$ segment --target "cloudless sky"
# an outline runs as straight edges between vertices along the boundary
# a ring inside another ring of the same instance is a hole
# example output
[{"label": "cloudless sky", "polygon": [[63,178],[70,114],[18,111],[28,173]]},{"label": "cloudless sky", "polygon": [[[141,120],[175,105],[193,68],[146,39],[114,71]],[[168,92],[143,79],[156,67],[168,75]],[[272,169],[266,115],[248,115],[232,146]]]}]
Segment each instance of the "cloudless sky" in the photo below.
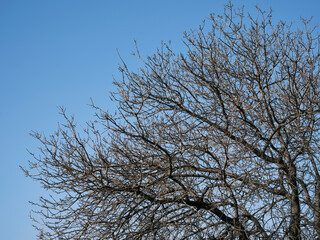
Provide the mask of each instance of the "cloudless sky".
[{"label": "cloudless sky", "polygon": [[[108,100],[110,91],[115,90],[112,84],[113,76],[119,79],[118,67],[119,59],[116,48],[131,69],[137,67],[136,59],[129,54],[134,48],[133,40],[137,40],[140,50],[146,55],[152,54],[161,43],[171,40],[173,49],[182,50],[182,39],[184,31],[197,28],[211,12],[221,13],[225,2],[220,0],[135,0],[4,0],[0,0],[0,133],[1,169],[0,167],[0,240],[31,240],[36,238],[29,215],[32,207],[27,201],[36,201],[44,191],[40,189],[40,184],[24,177],[19,165],[26,166],[31,157],[26,150],[37,153],[38,143],[27,134],[33,129],[50,134],[57,128],[57,122],[61,121],[57,107],[63,105],[67,108],[67,112],[74,115],[80,125],[93,118],[94,112],[88,105],[91,97],[96,104],[106,109],[114,109],[116,105]],[[320,0],[234,0],[236,6],[245,5],[248,11],[252,11],[257,3],[263,9],[273,8],[275,20],[298,21],[298,17],[308,18],[314,16],[313,23],[320,23]]]}]

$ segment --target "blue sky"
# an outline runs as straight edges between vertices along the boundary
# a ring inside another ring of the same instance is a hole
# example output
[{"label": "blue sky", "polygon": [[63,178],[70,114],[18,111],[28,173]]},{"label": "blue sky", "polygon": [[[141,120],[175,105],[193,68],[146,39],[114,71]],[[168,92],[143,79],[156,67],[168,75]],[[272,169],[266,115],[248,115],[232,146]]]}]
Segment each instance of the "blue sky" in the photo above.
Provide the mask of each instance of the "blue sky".
[{"label": "blue sky", "polygon": [[[122,57],[132,69],[138,66],[134,57],[129,54],[134,48],[133,40],[137,40],[143,54],[151,55],[161,43],[171,40],[173,48],[177,50],[182,49],[182,41],[183,31],[199,27],[203,18],[208,17],[211,12],[221,13],[225,1],[213,0],[163,0],[159,1],[141,0],[120,0],[116,1],[108,0],[0,0],[0,102],[1,106],[0,131],[1,168],[0,181],[0,238],[6,240],[26,240],[37,239],[29,217],[31,206],[28,201],[36,201],[43,192],[38,183],[25,178],[18,165],[26,166],[31,158],[26,149],[36,153],[39,145],[28,134],[32,129],[50,134],[55,130],[60,119],[57,107],[63,105],[67,108],[67,113],[74,114],[80,125],[93,118],[94,113],[88,105],[91,97],[96,104],[110,110],[116,106],[108,100],[109,92],[113,90],[112,79],[120,76],[117,71],[120,60],[115,49],[118,49]],[[306,18],[314,16],[313,23],[320,23],[320,0],[239,0],[234,2],[236,6],[245,5],[250,12],[256,3],[264,9],[274,8],[274,20],[297,21],[299,16]]]}]

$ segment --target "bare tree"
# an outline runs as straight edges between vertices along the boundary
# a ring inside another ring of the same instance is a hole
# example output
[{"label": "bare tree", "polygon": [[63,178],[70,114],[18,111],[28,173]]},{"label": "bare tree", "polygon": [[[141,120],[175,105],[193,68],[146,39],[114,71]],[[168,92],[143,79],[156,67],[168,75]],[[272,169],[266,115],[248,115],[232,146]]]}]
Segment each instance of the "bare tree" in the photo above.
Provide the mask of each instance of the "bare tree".
[{"label": "bare tree", "polygon": [[42,145],[41,152],[25,171],[27,175],[41,182],[45,188],[56,194],[51,198],[41,198],[37,204],[42,221],[37,224],[41,239],[316,239],[320,237],[320,158],[319,123],[320,117],[319,38],[307,20],[302,20],[302,30],[294,30],[284,22],[272,23],[271,13],[258,10],[255,18],[227,5],[223,16],[212,15],[199,30],[186,33],[184,40],[187,52],[177,54],[165,43],[153,56],[143,58],[136,50],[136,55],[144,66],[136,72],[130,72],[125,63],[121,65],[122,79],[115,82],[118,88],[112,99],[118,104],[118,112],[111,114],[97,108],[97,121],[88,123],[88,128],[79,134],[72,118],[67,117],[62,108],[67,123],[49,137],[33,133]]}]

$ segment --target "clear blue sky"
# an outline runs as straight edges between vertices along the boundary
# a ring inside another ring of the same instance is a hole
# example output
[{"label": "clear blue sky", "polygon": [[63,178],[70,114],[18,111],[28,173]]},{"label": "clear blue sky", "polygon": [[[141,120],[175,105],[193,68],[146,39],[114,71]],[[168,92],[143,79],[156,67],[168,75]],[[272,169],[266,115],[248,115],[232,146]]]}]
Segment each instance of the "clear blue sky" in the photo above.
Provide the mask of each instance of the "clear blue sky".
[{"label": "clear blue sky", "polygon": [[[0,181],[0,240],[29,240],[36,239],[36,234],[31,225],[32,223],[28,216],[31,210],[29,200],[36,202],[42,191],[37,183],[25,178],[18,165],[26,166],[30,157],[25,149],[37,152],[38,143],[27,134],[32,130],[38,130],[50,134],[57,128],[57,122],[61,120],[58,114],[57,106],[65,105],[69,114],[73,113],[80,124],[92,118],[93,112],[87,105],[92,97],[96,104],[108,108],[114,108],[107,95],[112,91],[112,75],[118,77],[117,68],[119,61],[116,50],[119,49],[121,55],[132,68],[136,67],[135,60],[130,54],[134,47],[133,40],[137,40],[143,53],[152,54],[162,41],[171,41],[174,49],[181,49],[183,31],[195,28],[212,12],[221,13],[225,1],[215,0],[163,0],[159,1],[145,0],[90,0],[0,0],[0,102],[1,106],[0,131],[1,168]],[[297,21],[299,16],[307,18],[314,15],[314,23],[320,23],[320,0],[235,0],[235,5],[244,5],[251,11],[256,3],[266,10],[271,6],[274,10],[275,20]]]}]

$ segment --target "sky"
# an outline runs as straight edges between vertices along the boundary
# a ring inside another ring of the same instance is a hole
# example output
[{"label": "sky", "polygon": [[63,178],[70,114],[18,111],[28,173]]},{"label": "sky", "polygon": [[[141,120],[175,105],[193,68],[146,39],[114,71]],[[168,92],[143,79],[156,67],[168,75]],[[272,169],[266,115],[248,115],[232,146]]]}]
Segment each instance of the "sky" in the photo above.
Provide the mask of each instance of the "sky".
[{"label": "sky", "polygon": [[[56,129],[61,117],[58,113],[58,106],[64,106],[69,114],[74,115],[77,122],[81,125],[94,118],[94,111],[88,106],[91,97],[96,104],[104,109],[115,109],[117,105],[109,100],[110,92],[115,90],[113,78],[120,79],[118,68],[120,60],[117,50],[131,70],[138,67],[137,59],[130,54],[135,49],[134,40],[136,40],[141,51],[144,56],[153,54],[162,42],[170,42],[175,51],[183,51],[182,37],[184,31],[197,28],[210,13],[222,13],[224,0],[163,0],[159,1],[145,0],[33,0],[0,0],[0,110],[0,159],[1,163],[0,174],[0,239],[9,240],[29,240],[36,239],[36,232],[29,217],[32,207],[28,201],[37,201],[41,194],[46,194],[39,184],[25,177],[19,166],[27,166],[27,162],[32,159],[27,150],[37,154],[39,145],[29,134],[33,129],[49,135]],[[249,13],[257,5],[266,10],[272,7],[275,21],[298,22],[299,17],[308,18],[313,17],[313,24],[320,24],[320,0],[238,0],[233,3],[237,6],[244,5]]]}]

